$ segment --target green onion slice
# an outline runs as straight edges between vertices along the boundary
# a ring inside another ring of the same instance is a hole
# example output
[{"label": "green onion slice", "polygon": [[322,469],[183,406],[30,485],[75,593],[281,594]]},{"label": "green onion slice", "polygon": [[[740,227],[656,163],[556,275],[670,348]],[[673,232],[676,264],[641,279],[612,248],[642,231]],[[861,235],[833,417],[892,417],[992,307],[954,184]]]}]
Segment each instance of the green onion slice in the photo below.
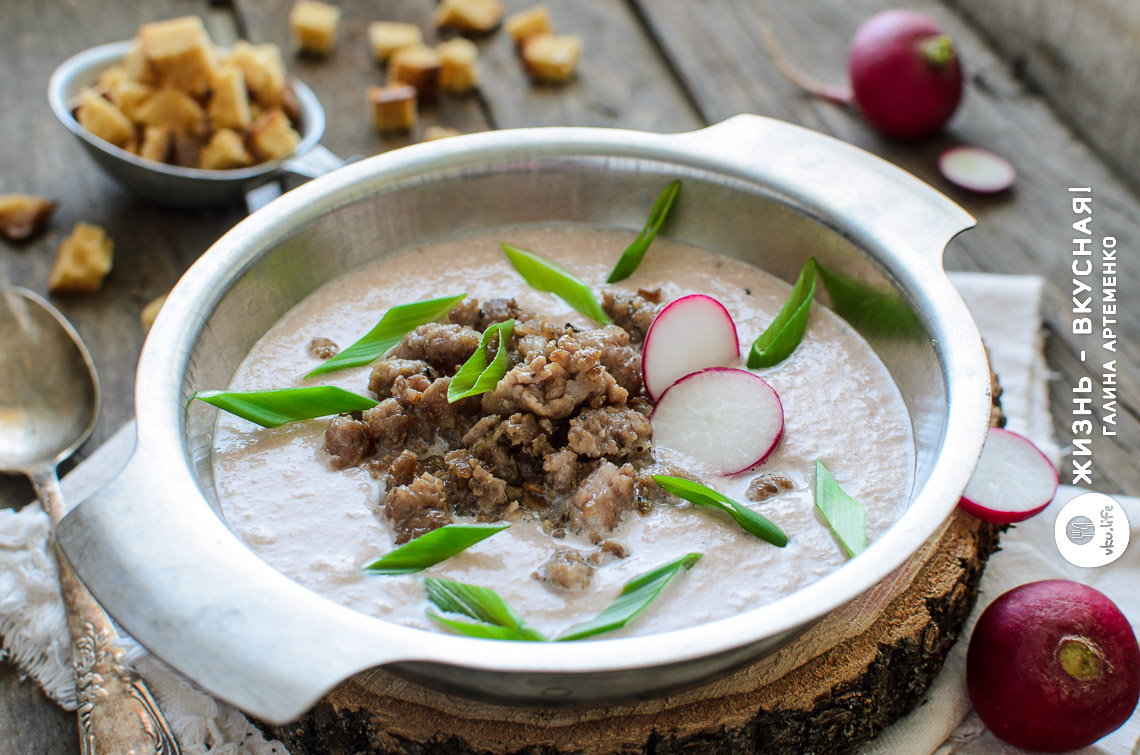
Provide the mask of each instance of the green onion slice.
[{"label": "green onion slice", "polygon": [[378,404],[375,400],[334,386],[306,387],[244,392],[200,391],[192,397],[266,428],[274,428],[290,422],[370,409]]},{"label": "green onion slice", "polygon": [[817,460],[815,466],[815,504],[849,555],[854,557],[866,549],[866,513],[863,506],[841,488],[821,461]]},{"label": "green onion slice", "polygon": [[753,344],[748,357],[747,366],[751,369],[773,366],[790,356],[803,338],[816,285],[817,273],[817,265],[813,257],[809,259],[802,269],[789,297],[774,320]]},{"label": "green onion slice", "polygon": [[667,216],[681,188],[681,181],[678,179],[669,184],[658,197],[642,231],[623,253],[607,280],[607,283],[616,283],[629,277],[638,267]]},{"label": "green onion slice", "polygon": [[405,544],[365,567],[364,572],[379,575],[396,575],[414,573],[444,561],[489,537],[509,527],[506,523],[496,524],[473,524],[467,525],[449,524],[426,533]]},{"label": "green onion slice", "polygon": [[[478,348],[454,376],[449,384],[447,396],[449,403],[471,396],[481,394],[494,388],[507,372],[507,347],[513,331],[514,319],[489,326],[483,333]],[[487,350],[494,335],[498,335],[498,345],[496,354],[492,362],[488,366],[487,357]]]},{"label": "green onion slice", "polygon": [[609,325],[611,321],[601,307],[590,288],[582,281],[570,273],[533,253],[507,243],[501,243],[502,248],[511,263],[529,285],[538,290],[551,293],[560,298],[573,308],[600,323]]},{"label": "green onion slice", "polygon": [[784,547],[788,541],[786,534],[774,523],[760,514],[713,489],[696,482],[682,478],[660,475],[655,475],[651,478],[666,491],[692,503],[717,509],[727,514],[744,530],[753,535],[779,547]]},{"label": "green onion slice", "polygon": [[449,312],[467,294],[460,294],[395,306],[388,310],[373,329],[356,342],[308,373],[306,378],[339,370],[371,363],[382,356],[409,332],[419,326],[432,321]]},{"label": "green onion slice", "polygon": [[557,638],[558,641],[568,641],[579,640],[624,627],[652,602],[671,580],[681,571],[690,569],[703,555],[698,553],[689,553],[630,580],[623,588],[618,597],[595,618],[571,628],[568,632]]},{"label": "green onion slice", "polygon": [[428,615],[434,621],[465,636],[489,639],[529,641],[547,641],[546,637],[528,626],[520,616],[495,592],[489,588],[443,579],[427,578],[424,582],[429,601],[443,612],[463,615],[478,623],[463,622],[441,616],[429,610]]}]

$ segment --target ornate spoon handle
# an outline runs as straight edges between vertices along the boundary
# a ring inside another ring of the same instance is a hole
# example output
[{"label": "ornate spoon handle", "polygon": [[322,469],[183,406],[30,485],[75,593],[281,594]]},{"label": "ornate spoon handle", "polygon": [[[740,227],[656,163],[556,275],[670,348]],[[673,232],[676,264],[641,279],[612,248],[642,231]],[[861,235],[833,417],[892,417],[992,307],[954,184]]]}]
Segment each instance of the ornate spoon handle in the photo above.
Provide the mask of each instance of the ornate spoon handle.
[{"label": "ornate spoon handle", "polygon": [[[116,633],[109,619],[57,550],[62,595],[67,612],[76,678],[80,751],[85,755],[178,755],[179,747],[165,719],[140,676],[120,660],[123,652],[116,644]],[[64,505],[57,477],[53,469],[46,473],[33,475],[33,482],[54,526],[64,514]]]}]

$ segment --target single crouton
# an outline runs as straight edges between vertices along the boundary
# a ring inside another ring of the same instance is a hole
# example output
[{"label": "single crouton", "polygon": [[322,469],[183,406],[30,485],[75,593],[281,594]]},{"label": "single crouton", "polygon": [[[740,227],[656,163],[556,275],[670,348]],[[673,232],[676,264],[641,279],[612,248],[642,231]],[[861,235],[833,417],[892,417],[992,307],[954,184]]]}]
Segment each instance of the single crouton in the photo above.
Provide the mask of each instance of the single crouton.
[{"label": "single crouton", "polygon": [[48,290],[53,293],[97,293],[101,287],[103,280],[112,267],[113,242],[100,227],[80,221],[69,236],[60,243],[55,261],[49,276]]},{"label": "single crouton", "polygon": [[504,22],[504,26],[516,45],[520,45],[529,37],[541,34],[553,34],[553,29],[550,18],[550,10],[546,5],[540,4],[523,11],[517,12],[508,16]]},{"label": "single crouton", "polygon": [[418,97],[422,99],[430,99],[434,97],[441,65],[440,55],[434,48],[421,44],[401,48],[393,53],[388,64],[388,85],[400,83],[411,85],[416,89]]},{"label": "single crouton", "polygon": [[23,194],[2,194],[0,198],[0,233],[9,240],[22,241],[41,231],[57,208],[57,204],[39,196]]},{"label": "single crouton", "polygon": [[171,164],[195,169],[200,167],[200,154],[207,141],[205,134],[199,131],[187,132],[174,131],[171,144],[170,157]]},{"label": "single crouton", "polygon": [[213,91],[207,110],[212,126],[217,129],[246,129],[252,122],[249,106],[248,95],[244,75],[239,67],[228,64],[218,66],[213,83]]},{"label": "single crouton", "polygon": [[581,38],[575,35],[563,35],[541,34],[527,38],[523,43],[522,52],[523,60],[529,74],[536,80],[554,83],[566,82],[573,77],[581,52]]},{"label": "single crouton", "polygon": [[291,126],[287,117],[280,108],[270,108],[249,129],[249,144],[255,156],[261,161],[268,161],[282,158],[292,153],[300,141],[300,136]]},{"label": "single crouton", "polygon": [[392,53],[401,48],[422,43],[422,33],[420,28],[414,24],[406,23],[377,21],[369,24],[368,33],[370,44],[374,58],[378,62],[382,62],[388,59]]},{"label": "single crouton", "polygon": [[149,332],[166,300],[168,294],[164,294],[150,301],[141,311],[140,316],[141,324],[145,332]]},{"label": "single crouton", "polygon": [[286,73],[280,50],[275,44],[268,43],[254,46],[243,40],[238,40],[232,47],[224,62],[234,65],[242,70],[246,84],[256,103],[265,108],[281,105],[282,92],[286,87]]},{"label": "single crouton", "polygon": [[182,133],[205,130],[206,113],[194,98],[185,92],[170,85],[163,85],[136,107],[135,116],[139,123],[154,126],[168,123],[178,132]]},{"label": "single crouton", "polygon": [[440,66],[438,79],[440,87],[446,91],[455,94],[462,94],[468,92],[478,84],[478,70],[477,66],[478,50],[474,43],[467,39],[459,37],[437,45],[437,50],[440,61]]},{"label": "single crouton", "polygon": [[452,128],[433,125],[426,128],[423,137],[421,141],[425,142],[437,140],[459,135],[463,132]]},{"label": "single crouton", "polygon": [[416,90],[413,86],[406,84],[394,84],[384,87],[371,86],[368,90],[368,96],[372,111],[375,128],[381,133],[406,132],[413,129],[418,119],[418,112]]},{"label": "single crouton", "polygon": [[256,102],[250,102],[249,106],[251,118],[251,123],[256,121],[265,113],[265,108],[260,105]]},{"label": "single crouton", "polygon": [[159,162],[167,162],[170,155],[174,133],[173,127],[168,124],[153,126],[144,127],[143,136],[137,154],[143,158]]},{"label": "single crouton", "polygon": [[209,90],[216,63],[215,50],[201,19],[196,16],[187,16],[169,20],[145,24],[140,29],[140,36],[146,57],[158,78],[165,83],[197,96],[203,95]]},{"label": "single crouton", "polygon": [[340,13],[339,8],[316,0],[296,0],[289,17],[295,43],[299,50],[322,55],[331,52],[336,42]]},{"label": "single crouton", "polygon": [[225,170],[246,167],[254,163],[253,157],[246,148],[241,135],[233,130],[224,128],[216,130],[200,153],[199,160],[199,167],[203,169],[216,170]]},{"label": "single crouton", "polygon": [[96,136],[118,147],[124,147],[134,134],[134,127],[130,120],[112,103],[89,87],[80,92],[76,118],[80,125]]},{"label": "single crouton", "polygon": [[122,64],[127,73],[128,79],[147,84],[155,84],[157,81],[155,73],[145,54],[141,39],[136,38],[124,59]]},{"label": "single crouton", "polygon": [[138,122],[138,109],[155,91],[152,86],[128,79],[117,84],[109,94],[109,98],[123,113],[129,119],[134,122]]},{"label": "single crouton", "polygon": [[126,69],[120,65],[116,65],[108,68],[101,72],[93,88],[101,95],[108,97],[114,101],[113,92],[118,86],[129,79]]},{"label": "single crouton", "polygon": [[486,33],[495,28],[502,18],[504,8],[500,0],[443,0],[435,11],[434,20],[437,27],[450,27],[466,33]]}]

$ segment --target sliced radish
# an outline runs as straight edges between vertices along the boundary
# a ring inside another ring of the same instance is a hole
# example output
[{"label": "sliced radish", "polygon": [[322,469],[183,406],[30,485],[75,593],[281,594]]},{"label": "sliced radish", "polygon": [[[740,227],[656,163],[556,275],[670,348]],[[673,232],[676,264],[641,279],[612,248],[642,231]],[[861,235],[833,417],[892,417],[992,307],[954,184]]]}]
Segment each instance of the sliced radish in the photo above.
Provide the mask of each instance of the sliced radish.
[{"label": "sliced radish", "polygon": [[719,367],[707,369],[687,375],[676,381],[660,396],[651,418],[654,446],[679,452],[705,465],[718,474],[730,475],[747,471],[763,462],[776,446],[782,434],[784,422],[782,405],[776,391],[759,376],[745,370]]},{"label": "sliced radish", "polygon": [[1011,187],[1015,182],[1017,175],[1015,168],[1007,159],[983,148],[968,146],[956,146],[946,150],[939,156],[939,168],[943,176],[949,181],[959,187],[976,193],[987,194],[1003,191]]},{"label": "sliced radish", "polygon": [[714,298],[700,294],[686,296],[671,302],[657,314],[646,333],[642,361],[645,390],[650,399],[656,399],[679,378],[705,368],[724,366],[739,358],[739,342],[734,322],[725,307]]},{"label": "sliced radish", "polygon": [[968,512],[985,521],[997,524],[1008,524],[1025,520],[1042,511],[1052,500],[1058,488],[1059,476],[1054,466],[1031,441],[1013,432],[995,428],[990,428],[976,469],[964,492],[959,505]]}]

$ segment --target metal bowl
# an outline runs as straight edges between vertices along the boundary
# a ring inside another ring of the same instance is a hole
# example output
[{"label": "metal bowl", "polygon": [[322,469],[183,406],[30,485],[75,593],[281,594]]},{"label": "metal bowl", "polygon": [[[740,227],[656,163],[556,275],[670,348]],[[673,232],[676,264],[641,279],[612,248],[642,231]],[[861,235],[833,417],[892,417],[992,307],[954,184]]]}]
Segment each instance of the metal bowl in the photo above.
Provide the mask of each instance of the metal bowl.
[{"label": "metal bowl", "polygon": [[102,71],[122,61],[132,47],[131,40],[101,45],[79,53],[62,63],[54,72],[49,82],[48,101],[58,120],[77,137],[95,161],[106,173],[130,192],[149,201],[177,207],[198,207],[220,205],[242,200],[248,192],[284,173],[313,178],[341,166],[344,162],[318,144],[324,132],[326,121],[323,109],[312,90],[295,78],[291,80],[301,112],[299,127],[301,141],[289,157],[234,170],[210,170],[186,168],[145,159],[109,143],[84,129],[74,117],[71,104],[82,88],[94,85]]},{"label": "metal bowl", "polygon": [[[581,704],[646,697],[706,679],[777,649],[822,616],[871,589],[907,560],[949,517],[976,464],[987,429],[990,405],[987,360],[971,317],[941,268],[945,244],[974,220],[959,207],[908,173],[845,143],[793,125],[754,116],[740,116],[701,131],[669,135],[603,129],[553,128],[489,132],[400,149],[343,168],[287,194],[237,225],[195,264],[171,293],[141,354],[136,391],[138,442],[134,456],[115,483],[74,511],[57,531],[60,546],[100,602],[140,642],[208,690],[261,718],[278,722],[297,716],[339,681],[375,665],[444,690],[495,700],[540,704]],[[891,372],[910,411],[916,445],[915,485],[907,510],[867,551],[818,581],[766,606],[688,629],[640,637],[558,644],[493,642],[399,626],[347,609],[294,583],[261,560],[229,529],[219,512],[210,466],[215,410],[187,399],[197,390],[225,387],[243,356],[279,318],[316,288],[353,267],[408,243],[457,232],[552,220],[637,229],[661,184],[682,177],[686,192],[670,221],[670,236],[739,257],[791,282],[810,253],[847,287],[832,289],[831,305],[861,331]]]}]

